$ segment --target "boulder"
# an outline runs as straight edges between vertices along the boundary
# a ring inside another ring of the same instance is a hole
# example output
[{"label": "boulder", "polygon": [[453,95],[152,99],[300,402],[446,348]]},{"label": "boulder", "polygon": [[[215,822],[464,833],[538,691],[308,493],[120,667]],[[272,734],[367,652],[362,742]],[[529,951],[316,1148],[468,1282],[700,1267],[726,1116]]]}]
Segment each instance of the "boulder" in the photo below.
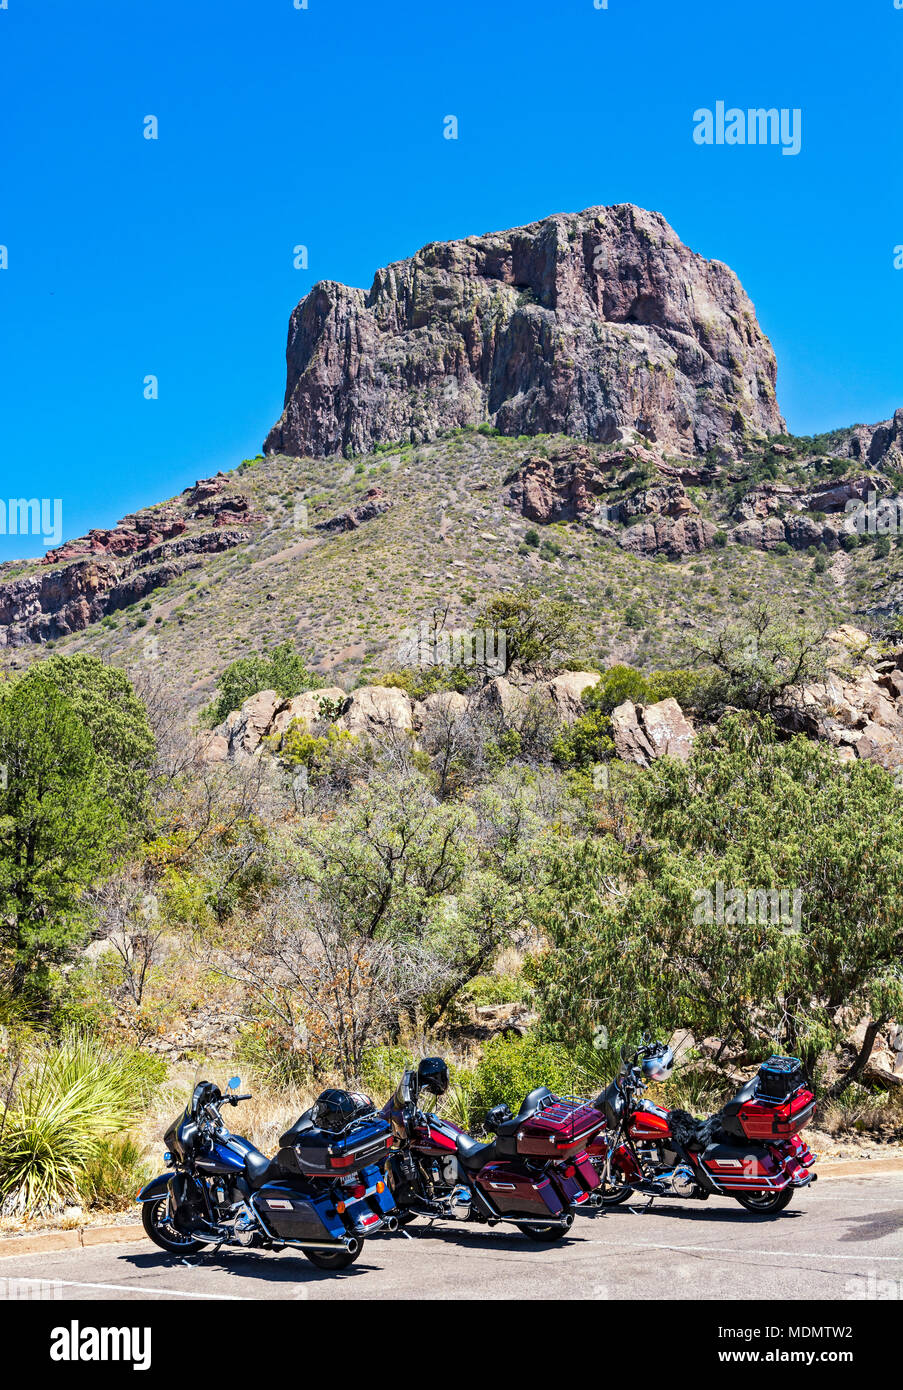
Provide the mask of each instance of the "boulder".
[{"label": "boulder", "polygon": [[432,718],[439,718],[450,721],[463,717],[467,713],[469,706],[468,698],[462,693],[453,691],[438,691],[426,696],[418,705],[419,723]]},{"label": "boulder", "polygon": [[276,714],[287,702],[274,690],[264,690],[245,700],[240,709],[231,713],[217,731],[227,742],[230,755],[238,760],[250,758],[259,754],[262,740],[269,732]]},{"label": "boulder", "polygon": [[686,761],[691,754],[695,733],[677,701],[670,697],[653,705],[636,707],[631,701],[625,701],[614,710],[611,717],[613,737],[617,754],[623,760],[647,767],[656,759],[667,756]]},{"label": "boulder", "polygon": [[654,751],[654,757],[670,756],[685,761],[690,757],[695,736],[694,730],[676,700],[670,697],[655,704],[642,707],[642,722],[646,736]]},{"label": "boulder", "polygon": [[628,700],[615,708],[611,716],[613,738],[617,754],[623,761],[632,762],[644,767],[649,766],[656,756],[654,748],[642,729],[639,712],[634,704]]},{"label": "boulder", "polygon": [[338,687],[328,687],[303,692],[287,701],[276,713],[270,730],[272,734],[283,735],[293,721],[305,724],[309,730],[321,720],[320,710],[324,701],[343,706],[347,698],[345,691]]},{"label": "boulder", "polygon": [[359,736],[372,737],[391,732],[410,732],[413,728],[413,705],[407,694],[398,687],[363,686],[348,694],[341,717],[335,722],[337,727]]},{"label": "boulder", "polygon": [[600,680],[599,672],[564,672],[550,680],[545,686],[559,721],[567,725],[573,725],[585,712],[582,702],[582,696]]}]

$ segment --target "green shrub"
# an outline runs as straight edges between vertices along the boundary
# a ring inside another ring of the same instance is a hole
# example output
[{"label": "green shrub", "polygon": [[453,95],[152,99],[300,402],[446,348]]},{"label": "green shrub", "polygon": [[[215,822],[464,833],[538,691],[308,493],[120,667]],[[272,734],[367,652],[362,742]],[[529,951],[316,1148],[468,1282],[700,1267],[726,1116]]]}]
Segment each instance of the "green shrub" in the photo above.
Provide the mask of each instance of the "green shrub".
[{"label": "green shrub", "polygon": [[107,1141],[134,1122],[145,1109],[166,1068],[161,1061],[131,1049],[113,1048],[89,1034],[73,1031],[38,1051],[0,1115],[0,1204],[28,1214],[58,1210],[66,1201],[78,1199],[92,1165],[100,1162]]},{"label": "green shrub", "polygon": [[542,1042],[530,1037],[514,1039],[498,1037],[486,1044],[479,1062],[473,1073],[468,1096],[469,1121],[471,1128],[484,1128],[486,1111],[492,1106],[505,1101],[515,1114],[526,1095],[537,1086],[545,1085],[558,1094],[594,1095],[610,1080],[617,1064],[611,1047],[597,1049],[592,1046],[573,1047],[551,1042]]},{"label": "green shrub", "polygon": [[136,1192],[148,1181],[151,1175],[139,1144],[128,1134],[102,1141],[97,1151],[87,1164],[78,1189],[87,1207],[104,1210],[127,1210],[133,1204]]},{"label": "green shrub", "polygon": [[231,712],[239,708],[244,701],[260,691],[272,689],[284,698],[291,698],[306,690],[318,688],[323,683],[307,666],[302,657],[288,640],[267,652],[237,659],[228,665],[218,678],[219,694],[203,712],[202,721],[211,727],[221,722]]}]

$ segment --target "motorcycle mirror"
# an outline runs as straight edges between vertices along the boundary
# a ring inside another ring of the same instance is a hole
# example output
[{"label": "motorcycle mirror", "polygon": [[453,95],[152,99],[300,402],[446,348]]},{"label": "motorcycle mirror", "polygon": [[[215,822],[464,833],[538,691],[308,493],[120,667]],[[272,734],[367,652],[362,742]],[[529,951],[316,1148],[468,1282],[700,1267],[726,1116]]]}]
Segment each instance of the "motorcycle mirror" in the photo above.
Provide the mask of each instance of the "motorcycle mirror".
[{"label": "motorcycle mirror", "polygon": [[227,1089],[236,1091],[240,1088],[241,1080],[239,1076],[232,1076],[227,1083]]}]

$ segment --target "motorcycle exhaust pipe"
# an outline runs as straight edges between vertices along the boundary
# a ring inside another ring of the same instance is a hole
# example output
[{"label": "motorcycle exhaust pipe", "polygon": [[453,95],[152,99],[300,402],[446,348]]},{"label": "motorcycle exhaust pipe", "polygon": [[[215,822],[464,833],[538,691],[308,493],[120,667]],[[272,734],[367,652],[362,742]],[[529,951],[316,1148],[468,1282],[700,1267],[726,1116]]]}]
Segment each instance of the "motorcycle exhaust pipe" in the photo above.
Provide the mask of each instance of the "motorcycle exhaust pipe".
[{"label": "motorcycle exhaust pipe", "polygon": [[393,1216],[388,1216],[384,1222],[384,1228],[390,1233],[395,1233],[398,1231],[399,1227],[397,1218]]}]

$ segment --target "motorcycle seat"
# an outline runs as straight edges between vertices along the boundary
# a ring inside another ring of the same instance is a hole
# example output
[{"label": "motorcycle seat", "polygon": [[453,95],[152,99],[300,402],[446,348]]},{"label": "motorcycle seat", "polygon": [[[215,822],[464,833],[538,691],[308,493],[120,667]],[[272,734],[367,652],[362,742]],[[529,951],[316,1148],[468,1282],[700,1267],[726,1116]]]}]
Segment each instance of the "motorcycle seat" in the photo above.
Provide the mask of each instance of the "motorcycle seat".
[{"label": "motorcycle seat", "polygon": [[495,1142],[483,1144],[464,1134],[459,1134],[456,1138],[456,1153],[461,1166],[469,1172],[477,1172],[495,1156]]},{"label": "motorcycle seat", "polygon": [[540,1086],[531,1091],[524,1100],[517,1115],[503,1122],[499,1127],[497,1132],[500,1137],[507,1137],[515,1134],[519,1126],[534,1115],[543,1103],[553,1094],[548,1087]]},{"label": "motorcycle seat", "polygon": [[255,1149],[245,1153],[244,1160],[245,1170],[249,1185],[252,1190],[256,1190],[266,1182],[274,1180],[277,1176],[284,1177],[282,1171],[274,1161]]}]

